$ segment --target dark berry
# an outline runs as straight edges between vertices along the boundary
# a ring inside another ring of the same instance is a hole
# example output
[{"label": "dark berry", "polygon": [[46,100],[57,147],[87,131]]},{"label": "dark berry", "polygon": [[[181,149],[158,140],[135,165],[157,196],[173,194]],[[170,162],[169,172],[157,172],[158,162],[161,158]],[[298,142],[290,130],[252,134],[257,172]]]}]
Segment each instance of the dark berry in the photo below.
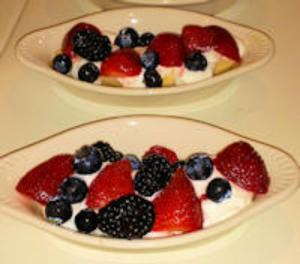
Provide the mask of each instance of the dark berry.
[{"label": "dark berry", "polygon": [[79,70],[78,75],[79,80],[80,80],[91,83],[95,82],[99,76],[100,73],[98,67],[93,63],[87,63],[82,66],[81,66]]},{"label": "dark berry", "polygon": [[146,51],[141,57],[141,61],[144,68],[150,70],[154,70],[159,64],[159,56],[157,52],[153,51]]},{"label": "dark berry", "polygon": [[45,212],[46,216],[49,221],[59,225],[65,222],[71,218],[72,214],[72,209],[71,204],[67,201],[63,199],[59,199],[51,201],[46,205]]},{"label": "dark berry", "polygon": [[206,194],[208,198],[209,199],[213,201],[218,203],[223,201],[226,199],[230,198],[232,193],[230,184],[227,180],[220,178],[215,178],[209,183],[206,190]]},{"label": "dark berry", "polygon": [[124,156],[124,160],[125,159],[129,160],[131,164],[132,170],[138,170],[140,168],[141,164],[141,162],[137,156],[133,154],[128,154]]},{"label": "dark berry", "polygon": [[141,168],[138,171],[134,179],[134,183],[135,189],[139,194],[146,196],[152,196],[156,192],[160,190],[166,186],[169,181],[173,171],[173,169],[168,160],[163,157],[159,155],[154,154],[146,157],[143,159]]},{"label": "dark berry", "polygon": [[115,45],[116,45],[121,48],[133,48],[137,46],[139,38],[139,36],[136,30],[128,27],[129,28],[123,28],[119,33],[115,40]]},{"label": "dark berry", "polygon": [[134,195],[127,195],[129,196],[124,196],[112,202],[105,207],[100,210],[98,214],[98,226],[101,231],[110,236],[117,238],[127,239],[142,238],[146,234],[151,231],[154,224],[155,217],[154,208],[151,202],[146,200],[141,197]]},{"label": "dark berry", "polygon": [[74,156],[74,171],[80,174],[89,174],[93,173],[97,171],[101,168],[102,164],[102,157],[98,150],[96,148],[89,146],[84,146],[77,151],[76,152]]},{"label": "dark berry", "polygon": [[149,45],[154,38],[156,36],[152,33],[150,32],[147,32],[143,33],[140,37],[138,42],[139,46],[140,46],[144,47]]},{"label": "dark berry", "polygon": [[60,194],[63,198],[71,203],[77,203],[83,201],[86,196],[87,192],[88,192],[88,188],[85,182],[82,180],[76,177],[69,177],[63,182],[60,188]]},{"label": "dark berry", "polygon": [[213,171],[213,162],[210,157],[203,153],[198,153],[190,156],[186,162],[186,164],[184,168],[189,178],[193,180],[205,180],[210,177]]},{"label": "dark berry", "polygon": [[185,59],[185,64],[186,68],[187,68],[192,71],[204,71],[207,67],[207,60],[200,52],[196,52],[188,55],[187,56]]},{"label": "dark berry", "polygon": [[174,172],[176,169],[183,168],[184,168],[184,167],[186,163],[185,161],[181,160],[179,161],[178,161],[174,164],[173,165]]},{"label": "dark berry", "polygon": [[71,70],[72,66],[72,62],[70,58],[67,55],[63,54],[59,54],[53,59],[52,64],[52,68],[56,71],[63,74],[66,74]]},{"label": "dark berry", "polygon": [[78,230],[79,231],[85,233],[90,233],[96,229],[98,224],[97,215],[93,210],[89,209],[83,209],[85,210],[81,210],[75,217],[75,224]]},{"label": "dark berry", "polygon": [[103,36],[99,33],[94,31],[86,30],[83,30],[76,32],[73,37],[73,44],[74,48],[73,48],[75,53],[89,61],[102,61],[106,58],[108,57],[112,50],[111,42],[107,36]]},{"label": "dark berry", "polygon": [[99,141],[93,144],[93,146],[101,153],[102,159],[103,162],[107,161],[114,162],[122,159],[123,158],[123,154],[120,152],[113,149],[110,144],[107,143],[102,141]]},{"label": "dark berry", "polygon": [[146,70],[144,74],[144,82],[147,88],[148,87],[152,87],[150,88],[157,87],[162,87],[163,81],[159,73],[155,70]]}]

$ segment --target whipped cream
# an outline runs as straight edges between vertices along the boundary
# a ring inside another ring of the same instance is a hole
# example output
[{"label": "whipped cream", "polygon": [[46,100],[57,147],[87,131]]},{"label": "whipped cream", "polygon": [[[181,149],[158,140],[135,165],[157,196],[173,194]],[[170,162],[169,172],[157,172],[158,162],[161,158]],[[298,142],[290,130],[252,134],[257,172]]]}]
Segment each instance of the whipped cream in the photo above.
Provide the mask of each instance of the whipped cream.
[{"label": "whipped cream", "polygon": [[[243,189],[231,182],[230,183],[232,191],[230,197],[219,203],[214,202],[206,198],[201,200],[204,223],[203,221],[203,227],[207,228],[228,218],[236,214],[242,210],[246,207],[250,205],[254,198],[254,194]],[[202,197],[206,193],[206,189],[209,182],[215,178],[226,178],[214,167],[213,173],[208,179],[204,180],[191,180],[189,179],[193,186],[197,197]],[[82,210],[87,208],[86,204],[86,200],[72,205],[73,213],[72,218],[61,225],[64,227],[76,231],[77,231],[75,224],[75,216]],[[103,164],[101,170],[95,173],[87,175],[74,174],[73,177],[77,177],[81,179],[86,182],[88,187],[102,169],[111,163],[107,162]],[[144,236],[146,238],[154,238],[171,236],[180,234],[183,232],[154,232],[152,231]],[[152,201],[159,195],[160,191],[149,197],[143,197],[148,200]],[[98,228],[91,234],[99,235],[103,234]],[[132,171],[132,180],[135,177],[136,171]]]}]

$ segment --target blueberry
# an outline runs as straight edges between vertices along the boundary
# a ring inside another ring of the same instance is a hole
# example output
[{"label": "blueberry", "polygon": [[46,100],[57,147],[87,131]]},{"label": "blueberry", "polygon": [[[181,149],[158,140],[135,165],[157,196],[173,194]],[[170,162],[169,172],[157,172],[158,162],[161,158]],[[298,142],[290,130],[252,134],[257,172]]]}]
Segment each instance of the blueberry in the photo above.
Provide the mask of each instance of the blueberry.
[{"label": "blueberry", "polygon": [[62,197],[71,203],[77,203],[83,201],[86,196],[87,192],[88,192],[88,188],[85,182],[82,180],[76,177],[69,177],[63,182],[60,188],[60,193]]},{"label": "blueberry", "polygon": [[80,174],[89,174],[93,173],[97,171],[101,168],[102,164],[102,157],[100,153],[96,148],[89,146],[84,146],[77,151],[76,152],[74,156],[74,171]]},{"label": "blueberry", "polygon": [[155,70],[146,70],[144,74],[144,82],[147,88],[148,87],[152,87],[150,88],[157,87],[162,87],[163,81],[159,73]]},{"label": "blueberry", "polygon": [[151,43],[155,36],[153,33],[149,32],[147,32],[143,33],[140,37],[138,42],[139,46],[140,46],[144,47],[149,45]]},{"label": "blueberry", "polygon": [[203,153],[198,153],[190,156],[186,162],[185,169],[186,172],[189,178],[193,180],[205,180],[210,177],[213,171],[213,162],[210,157]]},{"label": "blueberry", "polygon": [[141,162],[137,156],[133,154],[128,154],[124,156],[124,159],[126,159],[130,161],[132,169],[134,170],[138,170],[140,168],[141,164]]},{"label": "blueberry", "polygon": [[115,45],[119,46],[121,48],[133,48],[137,46],[139,38],[139,36],[136,30],[132,28],[128,27],[127,28],[123,28],[119,33],[115,40]]},{"label": "blueberry", "polygon": [[52,64],[52,68],[56,71],[63,74],[66,74],[71,70],[72,66],[72,62],[70,58],[67,55],[63,54],[59,54],[53,59]]},{"label": "blueberry", "polygon": [[232,193],[230,184],[227,180],[220,178],[215,178],[209,183],[206,190],[206,194],[209,199],[215,202],[219,203],[225,200],[226,199],[230,198]]},{"label": "blueberry", "polygon": [[187,56],[185,59],[185,64],[186,68],[187,68],[192,71],[204,71],[207,67],[207,60],[200,52],[196,52],[188,55]]},{"label": "blueberry", "polygon": [[160,61],[159,60],[159,56],[157,52],[153,51],[146,51],[141,57],[141,61],[144,68],[149,70],[153,70],[158,66]]},{"label": "blueberry", "polygon": [[90,209],[83,209],[85,210],[81,210],[75,217],[75,224],[78,230],[79,231],[85,233],[90,233],[96,229],[98,224],[97,215],[95,212]]},{"label": "blueberry", "polygon": [[99,70],[95,64],[93,63],[86,63],[79,69],[78,76],[79,80],[81,80],[87,82],[92,83],[96,81],[100,74]]},{"label": "blueberry", "polygon": [[71,204],[67,201],[63,199],[58,199],[56,200],[51,201],[46,205],[45,212],[46,216],[48,220],[58,225],[59,225],[65,222],[71,218],[72,214],[72,209]]}]

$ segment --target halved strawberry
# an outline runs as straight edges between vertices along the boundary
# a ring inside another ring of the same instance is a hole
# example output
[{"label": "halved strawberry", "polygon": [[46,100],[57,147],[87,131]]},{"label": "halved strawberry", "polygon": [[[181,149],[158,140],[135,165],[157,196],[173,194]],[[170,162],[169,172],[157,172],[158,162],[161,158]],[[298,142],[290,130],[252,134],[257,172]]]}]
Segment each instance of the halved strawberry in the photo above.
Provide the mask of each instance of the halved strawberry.
[{"label": "halved strawberry", "polygon": [[186,176],[183,170],[178,169],[175,173],[170,182],[164,190],[155,198],[153,202],[156,216],[153,231],[176,231],[189,232],[197,230],[202,228],[203,219],[202,215],[201,202],[197,199],[195,191],[192,185]]},{"label": "halved strawberry", "polygon": [[227,57],[239,63],[241,62],[241,58],[239,53],[239,49],[237,43],[229,31],[224,28],[217,26],[214,25],[212,26],[205,27],[209,30],[215,34],[214,45],[214,50]]},{"label": "halved strawberry", "polygon": [[142,69],[141,60],[140,62],[139,54],[135,51],[132,49],[127,48],[125,49],[118,50],[114,52],[102,63],[101,70],[101,74],[102,76],[111,77],[127,77],[139,75]]},{"label": "halved strawberry", "polygon": [[195,25],[188,25],[183,28],[182,33],[182,39],[184,44],[185,50],[187,54],[197,51],[204,52],[213,49],[221,54],[226,57],[234,61],[239,63],[241,62],[241,58],[239,53],[239,49],[237,43],[229,31],[224,28],[215,25],[203,27]]},{"label": "halved strawberry", "polygon": [[72,41],[75,34],[80,31],[86,30],[99,33],[100,35],[100,30],[96,27],[90,24],[86,23],[79,23],[77,24],[69,30],[69,31],[65,36],[63,42],[63,53],[64,53],[70,57],[72,58],[76,55],[75,54],[73,50],[73,41]]},{"label": "halved strawberry", "polygon": [[184,58],[184,47],[181,39],[179,35],[172,33],[161,33],[156,36],[152,41],[147,50],[152,50],[156,51],[159,55],[160,64],[163,66],[170,67],[180,66],[183,64]]},{"label": "halved strawberry", "polygon": [[129,160],[121,160],[108,165],[98,174],[98,175],[93,181],[90,186],[89,192],[87,197],[86,204],[89,208],[95,208],[99,209],[106,206],[110,202],[119,198],[122,196],[132,194],[134,193],[134,189],[133,182],[131,176],[132,169]]},{"label": "halved strawberry", "polygon": [[148,149],[145,153],[143,157],[143,158],[150,155],[154,154],[158,154],[162,156],[168,160],[170,164],[175,164],[178,160],[177,154],[174,151],[163,146],[155,145],[156,146],[152,146],[149,150]]},{"label": "halved strawberry", "polygon": [[23,178],[19,181],[15,189],[22,194],[27,196],[40,203],[44,205],[46,204],[58,194],[58,190],[63,180],[73,174],[73,156],[68,154],[61,154],[53,157],[27,172]]},{"label": "halved strawberry", "polygon": [[186,53],[189,54],[196,51],[203,52],[207,51],[213,48],[215,35],[213,31],[209,30],[207,27],[203,27],[196,25],[186,25],[182,30],[182,36],[181,34],[182,39],[185,49]]},{"label": "halved strawberry", "polygon": [[229,180],[233,182],[242,188],[248,191],[260,194],[266,193],[270,184],[270,179],[264,162],[260,156],[250,144],[246,142],[240,141],[232,144],[228,146],[220,152],[217,155],[214,161],[216,168]]}]

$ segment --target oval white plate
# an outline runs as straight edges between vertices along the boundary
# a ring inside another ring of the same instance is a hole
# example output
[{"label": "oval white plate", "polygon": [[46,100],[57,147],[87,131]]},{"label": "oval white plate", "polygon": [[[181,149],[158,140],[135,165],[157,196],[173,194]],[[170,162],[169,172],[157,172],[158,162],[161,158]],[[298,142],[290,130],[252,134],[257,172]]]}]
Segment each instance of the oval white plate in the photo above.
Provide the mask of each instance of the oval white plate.
[{"label": "oval white plate", "polygon": [[[17,45],[17,56],[19,60],[29,67],[50,77],[62,83],[68,87],[78,90],[78,94],[88,94],[88,92],[95,96],[98,94],[100,99],[109,101],[110,97],[120,98],[125,99],[133,105],[136,103],[142,104],[145,99],[155,102],[162,96],[167,96],[168,100],[176,99],[179,104],[183,96],[195,97],[198,94],[202,98],[208,97],[225,82],[244,73],[252,70],[265,64],[272,57],[274,49],[272,40],[265,34],[259,31],[235,24],[210,16],[193,12],[173,9],[169,8],[148,8],[133,8],[113,10],[84,17],[65,23],[31,33],[22,38]],[[55,53],[60,49],[63,37],[70,28],[79,22],[88,22],[96,25],[103,31],[115,35],[122,27],[131,26],[135,28],[140,32],[151,31],[155,33],[164,31],[181,32],[182,27],[187,24],[218,25],[228,29],[233,34],[244,44],[246,51],[241,66],[224,73],[203,81],[179,86],[156,89],[126,88],[117,88],[97,85],[79,81],[67,76],[58,73],[51,69],[50,64]],[[163,17],[168,21],[162,28],[161,19]]]},{"label": "oval white plate", "polygon": [[[299,169],[294,160],[287,154],[273,147],[248,139],[214,126],[196,121],[174,117],[152,116],[141,115],[108,119],[87,124],[66,131],[0,158],[0,209],[6,213],[32,225],[71,241],[90,246],[115,250],[127,249],[142,250],[162,250],[162,248],[188,244],[194,242],[201,242],[219,235],[248,220],[255,215],[287,198],[295,191],[299,184]],[[192,153],[200,150],[211,154],[215,154],[228,144],[241,139],[248,141],[254,146],[264,159],[271,178],[271,185],[268,194],[257,198],[252,204],[240,213],[233,217],[207,229],[175,237],[137,240],[130,241],[85,235],[58,227],[47,222],[36,212],[24,204],[14,189],[19,179],[32,167],[52,156],[59,153],[72,153],[82,145],[92,143],[99,139],[108,141],[117,149],[125,153],[135,153],[140,156],[151,146],[155,144],[161,144],[176,150],[179,156],[183,158]]]}]

